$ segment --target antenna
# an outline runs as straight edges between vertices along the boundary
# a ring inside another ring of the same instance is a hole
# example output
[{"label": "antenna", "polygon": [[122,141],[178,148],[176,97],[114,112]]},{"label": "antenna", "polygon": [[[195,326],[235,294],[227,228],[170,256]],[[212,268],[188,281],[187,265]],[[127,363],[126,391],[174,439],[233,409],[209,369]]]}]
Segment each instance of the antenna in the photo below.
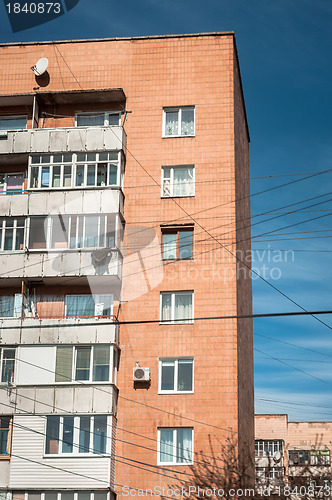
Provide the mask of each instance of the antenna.
[{"label": "antenna", "polygon": [[34,72],[36,76],[40,76],[44,74],[46,71],[48,67],[48,59],[45,57],[41,58],[40,58],[35,65],[36,66],[31,67],[31,68]]},{"label": "antenna", "polygon": [[275,462],[279,462],[281,458],[281,454],[280,451],[276,451],[273,455],[273,458]]}]

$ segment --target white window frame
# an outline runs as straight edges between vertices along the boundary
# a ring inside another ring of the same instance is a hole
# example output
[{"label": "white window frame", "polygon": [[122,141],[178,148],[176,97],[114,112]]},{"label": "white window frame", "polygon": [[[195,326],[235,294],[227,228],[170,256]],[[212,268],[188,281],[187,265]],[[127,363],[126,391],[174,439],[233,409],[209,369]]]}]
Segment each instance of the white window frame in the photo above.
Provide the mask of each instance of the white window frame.
[{"label": "white window frame", "polygon": [[17,190],[7,190],[8,186],[8,177],[12,176],[19,175],[23,176],[22,189],[17,191],[22,192],[26,190],[24,190],[24,185],[25,173],[23,172],[7,172],[7,173],[0,174],[4,176],[4,187],[2,191],[0,191],[0,193],[15,193],[16,191]]},{"label": "white window frame", "polygon": [[[187,137],[194,137],[195,135],[195,125],[196,117],[195,106],[191,105],[190,105],[185,106],[165,107],[163,108],[162,131],[162,138],[166,138]],[[187,135],[181,134],[182,114],[182,110],[184,109],[193,109],[194,113],[194,130],[193,134],[189,134]],[[167,112],[178,112],[178,134],[174,135],[167,135],[166,132],[166,116]]]},{"label": "white window frame", "polygon": [[[117,350],[113,344],[108,344],[103,347],[109,348],[110,357],[109,358],[109,379],[105,381],[97,381],[93,380],[93,369],[94,351],[94,347],[98,347],[102,344],[95,345],[79,345],[71,346],[65,345],[55,346],[55,366],[56,368],[57,352],[57,347],[68,347],[72,348],[71,369],[71,380],[65,381],[55,381],[56,375],[54,373],[54,384],[59,385],[85,384],[89,384],[93,383],[95,385],[112,384],[116,385],[117,373],[117,368],[114,364],[117,359],[118,354],[114,355],[115,350],[117,354]],[[77,348],[85,348],[90,349],[90,356],[89,379],[87,380],[76,380]]]},{"label": "white window frame", "polygon": [[15,379],[16,360],[17,352],[17,348],[14,346],[6,346],[8,345],[0,347],[0,385],[5,384],[6,386],[7,382],[8,381],[2,381],[2,377],[3,363],[4,359],[3,358],[4,350],[15,350],[14,357],[9,359],[14,359],[14,369],[12,375],[12,380],[9,382],[13,383]]},{"label": "white window frame", "polygon": [[[55,454],[47,454],[46,449],[47,435],[46,437],[48,415],[45,418],[45,427],[43,449],[43,457],[45,458],[62,456],[63,457],[89,457],[106,456],[111,453],[112,427],[110,417],[109,415],[101,414],[90,414],[83,415],[85,414],[75,415],[71,414],[65,415],[61,415],[53,414],[48,416],[56,416],[60,417],[59,432],[59,452]],[[79,453],[80,417],[90,417],[90,436],[89,449],[93,449],[94,427],[94,417],[106,416],[106,449],[105,453],[100,454],[90,451],[87,453]],[[63,444],[63,417],[74,417],[73,432],[73,451],[68,453],[62,452]]]},{"label": "white window frame", "polygon": [[[95,500],[95,493],[105,493],[106,500],[111,500],[110,494],[110,490],[94,490],[90,488],[82,490],[62,490],[59,488],[53,488],[51,491],[57,495],[56,500],[62,500],[62,493],[73,492],[73,500],[79,500],[80,496],[79,497],[80,493],[86,493],[90,494],[90,500]],[[47,496],[45,491],[38,490],[30,491],[30,493],[36,494],[40,494],[40,500],[46,500]],[[24,492],[24,500],[30,500],[29,492]],[[9,491],[5,500],[12,500],[12,495]]]},{"label": "white window frame", "polygon": [[[176,357],[174,358],[159,358],[158,384],[158,394],[190,394],[194,393],[194,357]],[[179,360],[192,361],[192,391],[183,391],[177,390],[178,382],[178,364]],[[162,372],[163,362],[174,362],[174,373],[173,390],[162,390],[161,386],[162,378]]]},{"label": "white window frame", "polygon": [[[46,225],[45,230],[46,248],[34,248],[30,247],[30,236],[31,226],[30,222],[33,217],[29,217],[25,229],[25,235],[24,243],[30,252],[50,251],[55,252],[74,252],[79,250],[92,251],[95,249],[110,248],[119,250],[119,247],[122,241],[121,238],[121,231],[119,215],[115,213],[105,214],[76,214],[75,215],[63,214],[63,217],[68,218],[68,229],[67,246],[59,247],[53,247],[52,244],[53,230],[54,220],[58,215],[45,216]],[[97,217],[98,221],[97,225],[98,231],[96,235],[98,242],[102,233],[103,235],[104,244],[101,246],[85,246],[86,224],[86,220],[92,216]],[[106,246],[106,241],[108,220],[108,216],[114,216],[115,223],[114,230],[114,246],[110,247]],[[76,218],[76,224],[75,247],[71,247],[71,226],[73,218]],[[83,245],[79,247],[78,245],[79,235],[79,226],[82,222],[83,221],[82,241]],[[2,248],[0,240],[0,249]],[[77,224],[77,219],[80,223]],[[100,232],[104,229],[103,233]]]},{"label": "white window frame", "polygon": [[[89,116],[104,115],[104,125],[101,126],[105,126],[121,126],[121,116],[122,112],[120,111],[104,111],[99,111],[90,112],[82,111],[77,111],[75,114],[75,127],[78,127],[77,123],[78,121],[78,116],[84,116],[82,115]],[[117,125],[109,125],[109,116],[112,115],[118,115],[119,117],[119,121]],[[94,127],[92,126],[79,126],[83,128],[86,127]]]},{"label": "white window frame", "polygon": [[[195,197],[195,164],[189,164],[187,165],[163,165],[161,168],[161,198],[180,198]],[[193,186],[192,194],[180,195],[174,195],[174,170],[178,168],[192,168],[192,172],[193,176],[192,181],[192,188]],[[170,169],[170,194],[165,194],[164,189],[164,169]]]},{"label": "white window frame", "polygon": [[[1,229],[2,229],[0,237],[0,252],[13,252],[11,251],[20,252],[24,252],[26,244],[26,229],[27,225],[26,222],[27,218],[25,216],[19,217],[1,217],[2,221],[0,219],[0,226],[2,223]],[[12,248],[7,250],[4,249],[5,238],[5,234],[7,230],[9,231],[13,231],[13,237]],[[16,237],[17,229],[23,229],[23,249],[15,249],[16,243]],[[7,220],[13,220],[14,222],[13,227],[7,227],[7,223],[6,225]],[[17,226],[18,219],[24,219],[24,226]]]},{"label": "white window frame", "polygon": [[[30,155],[28,166],[28,191],[78,190],[94,189],[117,188],[122,187],[124,164],[122,160],[121,151],[117,150],[111,151],[90,152],[74,153],[62,152],[51,154],[48,153],[36,155]],[[106,184],[103,186],[97,186],[97,175],[98,165],[107,163]],[[95,165],[95,185],[87,186],[87,165]],[[41,186],[42,172],[42,167],[49,168],[49,187]],[[109,184],[110,165],[117,165],[117,179],[116,184]],[[78,166],[83,166],[84,183],[80,186],[76,186],[76,172]],[[54,167],[60,167],[60,186],[52,186]],[[64,170],[67,166],[71,167],[71,179],[70,186],[65,186],[64,181]],[[53,162],[54,156],[71,155],[72,159],[71,162]],[[38,178],[37,187],[31,187],[32,177],[32,168],[38,168]],[[117,153],[117,160],[100,160],[100,154]],[[95,160],[87,160],[80,161],[77,159],[79,154],[95,154]],[[46,163],[34,163],[33,158],[37,156],[49,156],[50,161]]]},{"label": "white window frame", "polygon": [[[258,457],[272,457],[275,452],[279,451],[283,457],[284,451],[284,444],[283,440],[270,440],[258,439],[256,440],[255,441],[255,456]],[[267,448],[267,454],[265,454],[265,448]],[[256,449],[256,444],[258,449],[257,451]],[[273,451],[271,452],[271,447]]]},{"label": "white window frame", "polygon": [[9,129],[0,129],[3,130],[11,131],[22,130],[26,130],[27,128],[27,115],[13,115],[9,116],[0,116],[0,121],[4,121],[6,120],[11,121],[21,119],[25,119],[26,123],[25,128],[21,129],[7,128]]},{"label": "white window frame", "polygon": [[[184,291],[180,290],[182,291],[166,291],[160,292],[160,324],[170,324],[174,325],[181,324],[193,324],[194,322],[194,291]],[[175,317],[175,296],[178,295],[187,295],[189,294],[193,295],[192,296],[192,319],[184,320],[176,320]],[[166,294],[171,295],[171,320],[167,321],[166,320],[162,320],[162,297]]]},{"label": "white window frame", "polygon": [[[157,466],[168,466],[170,465],[175,466],[183,466],[192,465],[194,462],[194,428],[190,427],[179,427],[173,428],[161,427],[163,428],[158,428],[157,433]],[[191,429],[192,433],[192,451],[191,449],[192,461],[178,462],[176,461],[177,435],[177,431],[185,428],[186,429]],[[169,430],[167,431],[173,430],[173,461],[163,462],[160,461],[161,443],[161,430]]]}]

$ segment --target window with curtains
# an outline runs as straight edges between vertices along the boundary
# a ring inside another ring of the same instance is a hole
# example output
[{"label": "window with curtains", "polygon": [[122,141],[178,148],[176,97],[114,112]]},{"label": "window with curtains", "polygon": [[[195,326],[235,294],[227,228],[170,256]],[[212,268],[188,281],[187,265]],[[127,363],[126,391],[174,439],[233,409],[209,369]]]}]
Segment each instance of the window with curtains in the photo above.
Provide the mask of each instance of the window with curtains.
[{"label": "window with curtains", "polygon": [[194,106],[187,106],[183,107],[165,108],[163,110],[163,137],[195,136],[195,110]]},{"label": "window with curtains", "polygon": [[159,360],[159,393],[189,393],[193,392],[193,358],[168,358]]},{"label": "window with curtains", "polygon": [[118,126],[122,124],[120,120],[121,116],[121,112],[112,112],[106,111],[108,112],[80,113],[76,113],[76,126],[80,127],[81,126],[85,127],[100,126]]},{"label": "window with curtains", "polygon": [[172,166],[174,167],[166,166],[162,167],[162,188],[161,197],[183,197],[194,196],[195,192],[194,168],[193,164],[188,166]]},{"label": "window with curtains", "polygon": [[29,235],[28,242],[30,250],[37,249],[65,249],[114,248],[121,243],[123,227],[119,217],[115,214],[63,215],[59,214],[58,216],[40,217],[32,217],[29,221]]},{"label": "window with curtains", "polygon": [[193,464],[193,428],[163,428],[158,430],[158,458],[157,463],[160,465]]},{"label": "window with curtains", "polygon": [[[109,382],[116,383],[117,359],[117,352],[111,345],[94,345],[92,346],[56,346],[56,359],[55,382],[89,381],[92,382]],[[113,375],[112,373],[113,366]]]},{"label": "window with curtains", "polygon": [[[29,173],[28,176],[30,189],[53,189],[62,188],[70,189],[92,187],[120,186],[122,182],[122,174],[124,167],[119,150],[110,152],[103,152],[64,154],[49,154],[34,156],[30,157]],[[122,167],[122,172],[120,172],[120,164]]]},{"label": "window with curtains", "polygon": [[174,228],[170,229],[166,228],[162,228],[162,242],[163,260],[184,259],[189,259],[193,257],[193,228],[189,228],[185,229],[181,228]]},{"label": "window with curtains", "polygon": [[0,218],[0,251],[15,251],[24,249],[25,220],[25,218],[19,218],[8,217],[4,218]]},{"label": "window with curtains", "polygon": [[0,117],[0,130],[15,130],[26,129],[27,125],[27,116],[11,116],[9,117]]},{"label": "window with curtains", "polygon": [[64,454],[76,455],[87,454],[101,454],[108,453],[110,449],[109,443],[111,434],[111,429],[106,415],[82,416],[65,416],[51,415],[46,417],[46,433],[45,454],[49,455]]},{"label": "window with curtains", "polygon": [[14,380],[15,358],[16,349],[12,347],[7,347],[5,348],[0,348],[0,381],[3,383],[12,383]]},{"label": "window with curtains", "polygon": [[179,324],[177,323],[193,323],[194,311],[194,306],[193,302],[194,298],[194,292],[189,292],[162,292],[160,296],[160,322]]},{"label": "window with curtains", "polygon": [[106,295],[96,294],[92,295],[87,294],[83,295],[65,295],[65,315],[68,317],[80,317],[103,316],[111,316],[113,312],[113,295]]}]

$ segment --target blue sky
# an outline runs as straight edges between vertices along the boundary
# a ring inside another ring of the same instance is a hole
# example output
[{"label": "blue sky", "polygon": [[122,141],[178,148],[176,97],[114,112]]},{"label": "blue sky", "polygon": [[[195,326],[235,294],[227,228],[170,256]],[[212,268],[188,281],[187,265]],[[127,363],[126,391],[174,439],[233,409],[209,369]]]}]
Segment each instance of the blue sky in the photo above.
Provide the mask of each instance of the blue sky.
[{"label": "blue sky", "polygon": [[[320,172],[331,168],[331,100],[332,4],[327,0],[279,0],[275,2],[264,0],[204,0],[142,0],[117,2],[108,0],[80,0],[79,4],[67,14],[42,26],[13,34],[6,16],[4,5],[0,4],[0,42],[112,37],[235,30],[236,35],[251,137],[251,192],[254,193],[305,177],[307,172]],[[297,209],[302,211],[252,226],[253,236],[276,230],[273,234],[253,239],[254,267],[261,273],[266,265],[267,279],[307,310],[331,309],[332,274],[331,220],[332,205],[330,191],[332,173],[325,173],[252,198],[253,223],[273,217],[275,213],[262,216],[256,215],[272,210],[278,213]],[[311,317],[258,319],[254,321],[256,412],[288,413],[291,420],[332,420],[332,330]],[[254,313],[296,311],[297,307],[260,280],[253,281]],[[279,252],[263,253],[267,250],[294,250],[293,256]],[[324,322],[332,325],[332,316],[320,316]],[[287,228],[291,225],[324,215],[324,217]],[[313,207],[306,207],[322,201],[327,202]],[[282,206],[302,202],[287,209]],[[297,176],[288,174],[305,173]]]}]

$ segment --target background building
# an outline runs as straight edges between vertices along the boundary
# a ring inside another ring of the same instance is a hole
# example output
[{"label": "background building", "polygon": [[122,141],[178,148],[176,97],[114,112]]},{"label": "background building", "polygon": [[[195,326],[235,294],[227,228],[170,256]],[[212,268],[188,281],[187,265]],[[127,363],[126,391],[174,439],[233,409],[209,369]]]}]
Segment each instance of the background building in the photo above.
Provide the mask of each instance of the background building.
[{"label": "background building", "polygon": [[301,475],[310,475],[308,482],[329,487],[331,479],[331,467],[330,454],[332,438],[332,422],[289,422],[286,414],[272,415],[255,415],[255,450],[256,476],[258,480],[263,481],[270,480],[276,483]]},{"label": "background building", "polygon": [[[240,451],[253,451],[254,432],[252,322],[236,316],[251,313],[249,167],[248,143],[249,139],[234,33],[207,34],[0,45],[1,66],[6,75],[0,85],[0,197],[1,225],[1,374],[0,401],[2,446],[0,484],[4,497],[10,491],[17,500],[27,493],[29,500],[104,500],[115,493],[121,496],[123,486],[147,489],[172,483],[170,469],[180,477],[198,450],[210,454],[209,435],[215,450],[229,437],[237,441]],[[42,56],[48,58],[48,70],[38,77],[31,69]],[[231,316],[227,319],[197,320],[209,316]]]}]

